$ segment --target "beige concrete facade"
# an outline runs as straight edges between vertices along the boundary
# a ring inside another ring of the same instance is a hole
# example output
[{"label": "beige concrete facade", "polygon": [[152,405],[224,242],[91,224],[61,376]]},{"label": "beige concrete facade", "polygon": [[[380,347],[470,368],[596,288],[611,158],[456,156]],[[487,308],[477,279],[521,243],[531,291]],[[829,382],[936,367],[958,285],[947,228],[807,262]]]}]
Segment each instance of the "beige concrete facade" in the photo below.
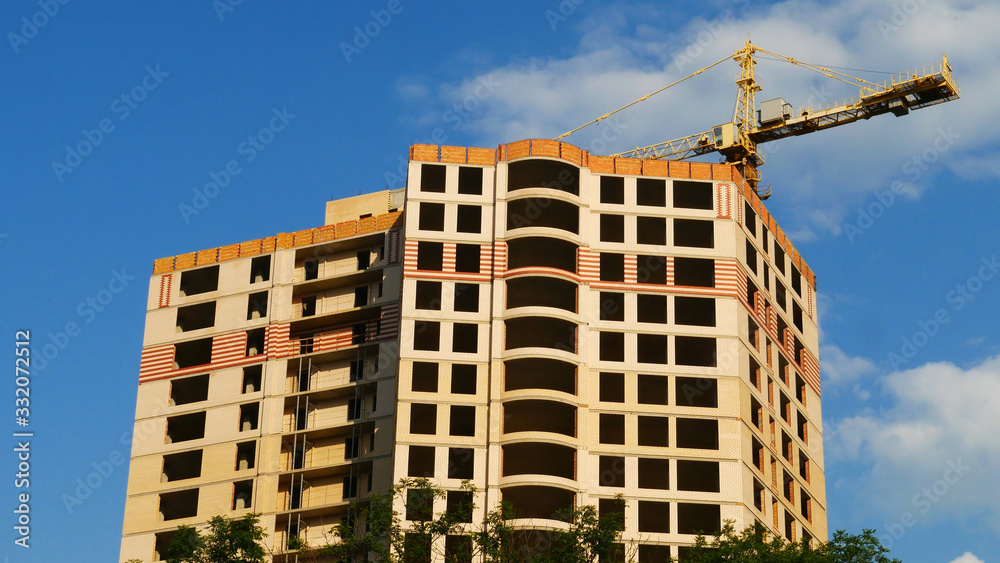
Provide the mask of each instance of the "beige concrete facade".
[{"label": "beige concrete facade", "polygon": [[399,210],[389,206],[402,195],[383,192],[351,199],[348,206],[327,210],[327,226],[157,261],[150,287],[121,554],[121,560],[161,561],[177,525],[203,525],[213,516],[261,513],[272,553],[285,553],[289,531],[314,545],[323,543],[325,532],[347,514],[348,504],[392,484],[393,421],[396,385],[399,292],[401,285]]},{"label": "beige concrete facade", "polygon": [[[557,512],[590,503],[608,511],[616,494],[626,497],[625,550],[645,563],[679,556],[698,531],[710,533],[730,519],[739,529],[757,521],[787,539],[827,538],[814,275],[731,166],[597,157],[561,142],[533,140],[486,149],[416,145],[411,150],[406,192],[381,192],[327,203],[325,227],[157,261],[151,281],[121,559],[154,561],[177,524],[202,524],[213,515],[261,512],[272,551],[284,554],[290,532],[315,547],[346,512],[349,500],[361,500],[405,477],[424,477],[453,492],[469,479],[480,491],[472,527],[502,500],[513,504],[519,527],[538,531],[523,549],[544,550],[545,531],[564,527]],[[253,304],[265,294],[266,310]]]}]

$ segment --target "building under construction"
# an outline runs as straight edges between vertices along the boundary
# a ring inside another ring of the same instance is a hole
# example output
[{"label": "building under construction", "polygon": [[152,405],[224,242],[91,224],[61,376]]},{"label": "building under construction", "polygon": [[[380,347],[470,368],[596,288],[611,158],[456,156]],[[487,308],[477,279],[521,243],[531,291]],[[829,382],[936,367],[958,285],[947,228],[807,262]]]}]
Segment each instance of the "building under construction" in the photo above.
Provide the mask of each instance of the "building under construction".
[{"label": "building under construction", "polygon": [[[738,116],[727,133],[722,129],[618,156],[597,156],[558,140],[523,140],[491,149],[420,145],[411,147],[406,188],[328,202],[323,226],[157,260],[150,283],[121,557],[159,562],[179,525],[203,525],[211,516],[260,513],[275,560],[294,560],[299,545],[323,546],[352,506],[408,477],[425,477],[449,493],[432,508],[443,513],[468,479],[480,490],[470,530],[503,500],[513,506],[515,526],[531,530],[560,529],[559,510],[588,505],[615,511],[619,493],[627,502],[622,544],[640,562],[665,561],[731,519],[738,530],[757,522],[788,540],[827,539],[815,276],[761,202],[755,146],[783,126],[787,136],[809,131],[809,116],[830,120],[831,109],[797,113],[782,102],[765,104],[751,125]],[[892,98],[883,96],[851,106],[859,119],[864,103],[901,115],[900,103],[920,108],[912,90]],[[667,160],[711,151],[727,156],[724,164]],[[442,539],[434,560],[444,560],[470,544]]]}]

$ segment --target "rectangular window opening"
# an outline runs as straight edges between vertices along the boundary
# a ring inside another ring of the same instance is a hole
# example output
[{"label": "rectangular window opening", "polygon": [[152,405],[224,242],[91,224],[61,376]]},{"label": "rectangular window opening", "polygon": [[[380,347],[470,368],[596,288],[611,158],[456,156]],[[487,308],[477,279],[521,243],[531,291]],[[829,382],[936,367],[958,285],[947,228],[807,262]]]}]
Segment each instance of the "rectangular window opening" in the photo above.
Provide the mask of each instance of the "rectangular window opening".
[{"label": "rectangular window opening", "polygon": [[709,297],[696,297],[676,296],[674,300],[675,320],[676,324],[695,326],[703,326],[712,327],[716,326],[716,302],[715,298]]},{"label": "rectangular window opening", "polygon": [[436,433],[437,404],[430,404],[414,403],[410,405],[410,433],[415,434],[432,435]]},{"label": "rectangular window opening", "polygon": [[603,242],[624,242],[624,230],[625,232],[624,221],[625,217],[622,215],[600,214],[600,240]]},{"label": "rectangular window opening", "polygon": [[625,399],[624,373],[612,373],[602,372],[600,375],[600,387],[599,391],[600,401],[607,402],[623,403]]},{"label": "rectangular window opening", "polygon": [[474,463],[475,459],[474,450],[470,448],[449,448],[448,461],[448,479],[472,479],[474,476]]},{"label": "rectangular window opening", "polygon": [[645,206],[666,207],[666,180],[646,178],[638,178],[636,181],[636,205]]},{"label": "rectangular window opening", "polygon": [[440,346],[440,335],[441,323],[429,321],[417,321],[415,324],[413,343],[414,350],[434,351],[438,351]]},{"label": "rectangular window opening", "polygon": [[219,276],[219,266],[215,265],[209,267],[192,270],[183,271],[181,274],[181,279],[179,292],[182,297],[196,295],[218,290]]},{"label": "rectangular window opening", "polygon": [[420,192],[445,193],[446,166],[434,164],[421,164]]},{"label": "rectangular window opening", "polygon": [[163,493],[159,495],[159,521],[166,521],[197,516],[198,508],[199,488],[169,493]]},{"label": "rectangular window opening", "polygon": [[601,292],[600,295],[601,302],[599,314],[602,321],[625,321],[625,304],[624,293],[618,292]]},{"label": "rectangular window opening", "polygon": [[666,219],[662,217],[643,217],[641,216],[636,218],[636,235],[638,244],[659,245],[666,245]]},{"label": "rectangular window opening", "polygon": [[669,481],[669,460],[656,458],[638,458],[638,487],[645,489],[656,489],[665,490],[670,488]]},{"label": "rectangular window opening", "polygon": [[465,195],[482,195],[483,189],[484,169],[476,167],[464,167],[459,167],[458,174],[458,193]]},{"label": "rectangular window opening", "polygon": [[637,283],[644,283],[665,285],[667,281],[666,274],[666,258],[662,256],[641,255],[637,257]]},{"label": "rectangular window opening", "polygon": [[267,316],[268,304],[268,292],[261,292],[248,295],[247,315],[246,320],[255,320],[263,318]]},{"label": "rectangular window opening", "polygon": [[710,377],[675,377],[675,394],[677,406],[690,407],[713,408],[718,407],[718,380]]},{"label": "rectangular window opening", "polygon": [[171,380],[170,385],[170,402],[171,406],[188,404],[207,400],[208,396],[209,380],[209,374],[207,374]]},{"label": "rectangular window opening", "polygon": [[170,444],[199,439],[204,437],[205,430],[206,412],[200,412],[170,417],[167,418],[166,433],[166,438],[165,443]]},{"label": "rectangular window opening", "polygon": [[677,447],[682,448],[713,450],[719,450],[719,435],[718,420],[710,419],[676,418],[677,432]]},{"label": "rectangular window opening", "polygon": [[236,461],[236,465],[235,470],[238,471],[255,468],[256,442],[251,441],[237,444]]},{"label": "rectangular window opening", "polygon": [[599,485],[603,487],[612,487],[621,488],[626,486],[626,473],[625,458],[620,456],[605,456],[601,455],[598,460],[599,464]]},{"label": "rectangular window opening", "polygon": [[480,233],[482,226],[482,207],[474,205],[458,205],[457,214],[457,231],[460,233]]},{"label": "rectangular window opening", "polygon": [[411,446],[408,446],[408,455],[407,476],[413,477],[434,478],[435,450],[433,446]]},{"label": "rectangular window opening", "polygon": [[599,419],[599,442],[603,444],[625,444],[625,419],[624,415],[601,413]]},{"label": "rectangular window opening", "polygon": [[715,264],[714,259],[677,257],[674,260],[675,285],[679,286],[700,287],[715,287]]},{"label": "rectangular window opening", "polygon": [[163,460],[161,482],[170,482],[200,477],[202,468],[203,450],[198,449],[193,451],[164,455]]},{"label": "rectangular window opening", "polygon": [[246,357],[256,356],[265,353],[265,348],[266,328],[261,328],[252,330],[246,332],[247,338],[245,353]]},{"label": "rectangular window opening", "polygon": [[429,392],[436,393],[438,390],[438,376],[439,364],[430,362],[414,362],[412,368],[412,391],[417,392]]},{"label": "rectangular window opening", "polygon": [[240,425],[239,427],[240,431],[249,431],[258,429],[260,403],[252,403],[247,404],[241,405],[239,415]]},{"label": "rectangular window opening", "polygon": [[612,176],[600,176],[600,202],[610,204],[624,204],[625,200],[624,195],[624,178]]},{"label": "rectangular window opening", "polygon": [[232,510],[240,510],[252,508],[253,480],[246,480],[233,483],[233,491]]},{"label": "rectangular window opening", "polygon": [[720,492],[720,462],[713,461],[677,460],[677,468],[678,490],[685,491],[712,492]]},{"label": "rectangular window opening", "polygon": [[667,296],[654,294],[637,294],[637,318],[638,322],[664,324],[668,322],[667,305]]},{"label": "rectangular window opening", "polygon": [[480,245],[472,244],[456,244],[456,272],[465,273],[480,273]]},{"label": "rectangular window opening", "polygon": [[444,231],[445,225],[445,206],[443,203],[419,202],[418,229],[426,231]]},{"label": "rectangular window opening", "polygon": [[714,248],[714,221],[708,220],[682,219],[674,219],[673,223],[674,243],[675,246],[702,248]]},{"label": "rectangular window opening", "polygon": [[476,284],[456,283],[454,297],[454,310],[457,312],[478,312],[479,308],[479,293],[480,285]]},{"label": "rectangular window opening", "polygon": [[256,365],[243,367],[242,394],[254,393],[261,391],[263,366],[261,363]]},{"label": "rectangular window opening", "polygon": [[668,447],[669,443],[669,420],[667,417],[655,416],[643,416],[638,416],[637,437],[639,446],[647,446]]},{"label": "rectangular window opening", "polygon": [[184,332],[212,327],[215,323],[216,313],[216,301],[193,305],[178,307],[176,311],[176,332]]},{"label": "rectangular window opening", "polygon": [[443,271],[443,243],[437,242],[420,241],[418,244],[417,269],[427,271]]},{"label": "rectangular window opening", "polygon": [[451,405],[450,410],[449,435],[454,436],[475,436],[475,422],[476,408],[473,406],[457,405]]},{"label": "rectangular window opening", "polygon": [[250,282],[251,284],[269,281],[270,277],[271,261],[271,255],[254,257],[251,261]]},{"label": "rectangular window opening", "polygon": [[211,358],[213,338],[204,338],[196,340],[185,342],[175,344],[174,369],[183,369],[200,365],[205,365],[211,363]]}]

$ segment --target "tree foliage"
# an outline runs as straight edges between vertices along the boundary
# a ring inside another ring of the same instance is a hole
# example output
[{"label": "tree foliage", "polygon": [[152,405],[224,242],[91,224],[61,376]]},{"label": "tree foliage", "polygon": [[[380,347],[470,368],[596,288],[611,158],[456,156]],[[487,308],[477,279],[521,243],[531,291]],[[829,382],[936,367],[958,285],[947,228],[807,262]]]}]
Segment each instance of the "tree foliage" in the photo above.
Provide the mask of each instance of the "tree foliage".
[{"label": "tree foliage", "polygon": [[620,494],[617,498],[618,510],[600,516],[596,507],[592,505],[586,505],[570,511],[563,511],[557,518],[571,522],[568,531],[554,531],[552,545],[549,551],[541,554],[533,560],[539,563],[594,563],[613,560],[613,555],[623,547],[619,543],[621,532],[624,528],[624,510],[626,502]]},{"label": "tree foliage", "polygon": [[[464,493],[442,513],[435,515],[431,506],[434,500],[447,498],[447,492],[434,486],[426,479],[402,479],[387,495],[374,495],[365,503],[354,503],[351,509],[352,517],[331,529],[337,541],[318,550],[320,554],[341,561],[351,560],[360,561],[368,554],[368,560],[391,563],[427,562],[433,558],[442,538],[456,536],[468,537],[466,549],[459,553],[446,554],[446,563],[465,563],[480,559],[486,563],[594,563],[607,560],[620,546],[619,541],[624,525],[624,499],[619,497],[621,511],[599,516],[596,506],[587,506],[554,514],[552,518],[569,522],[567,530],[521,530],[513,528],[514,510],[510,504],[501,502],[499,506],[487,513],[481,525],[471,524],[477,490],[471,483],[465,482],[459,492]],[[407,513],[405,520],[394,507],[404,505]]]},{"label": "tree foliage", "polygon": [[[336,560],[363,559],[366,553],[370,555],[369,559],[381,562],[394,563],[429,560],[437,539],[458,532],[473,510],[476,488],[469,482],[462,483],[461,492],[466,493],[463,499],[435,518],[433,512],[434,500],[447,498],[447,492],[434,486],[425,478],[405,478],[394,485],[389,494],[370,496],[367,503],[352,503],[349,519],[333,527],[332,531],[338,542],[320,549],[321,555],[331,556]],[[394,507],[398,501],[408,507],[410,525],[404,529],[402,517]],[[364,521],[364,526],[356,525]]]},{"label": "tree foliage", "polygon": [[758,524],[737,533],[731,521],[727,521],[723,529],[710,540],[701,535],[696,538],[696,544],[685,557],[684,563],[719,563],[728,562],[755,563],[902,563],[899,559],[888,558],[889,550],[883,546],[876,536],[874,530],[864,530],[861,535],[853,535],[842,530],[835,532],[833,539],[825,544],[811,545],[807,541],[789,542],[778,536],[770,533]]},{"label": "tree foliage", "polygon": [[193,527],[180,525],[170,544],[166,561],[170,563],[264,563],[266,555],[263,540],[265,533],[259,522],[260,514],[247,514],[243,518],[231,519],[224,516],[215,516],[209,521],[208,530],[203,534]]}]

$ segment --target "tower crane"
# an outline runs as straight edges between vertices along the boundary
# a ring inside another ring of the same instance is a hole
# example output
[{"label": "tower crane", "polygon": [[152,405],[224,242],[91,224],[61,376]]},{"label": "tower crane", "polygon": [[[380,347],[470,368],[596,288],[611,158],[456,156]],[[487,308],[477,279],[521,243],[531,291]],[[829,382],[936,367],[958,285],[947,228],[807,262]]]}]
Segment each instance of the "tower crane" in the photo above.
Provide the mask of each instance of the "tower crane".
[{"label": "tower crane", "polygon": [[[705,71],[731,58],[740,65],[740,73],[736,81],[738,91],[733,120],[704,132],[616,154],[611,156],[651,159],[681,160],[714,152],[720,153],[728,163],[735,164],[743,177],[763,200],[771,195],[771,188],[759,188],[760,176],[758,169],[765,161],[758,149],[758,144],[831,128],[887,113],[902,117],[914,110],[958,99],[961,91],[951,75],[952,71],[945,54],[940,62],[906,72],[892,74],[889,80],[877,83],[854,77],[830,68],[805,62],[758,47],[748,41],[734,53],[671,84],[559,136],[557,140],[599,121]],[[794,108],[781,98],[763,101],[758,109],[755,102],[755,93],[761,90],[755,72],[757,52],[859,87],[859,95],[853,98],[823,105]]]}]

